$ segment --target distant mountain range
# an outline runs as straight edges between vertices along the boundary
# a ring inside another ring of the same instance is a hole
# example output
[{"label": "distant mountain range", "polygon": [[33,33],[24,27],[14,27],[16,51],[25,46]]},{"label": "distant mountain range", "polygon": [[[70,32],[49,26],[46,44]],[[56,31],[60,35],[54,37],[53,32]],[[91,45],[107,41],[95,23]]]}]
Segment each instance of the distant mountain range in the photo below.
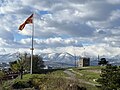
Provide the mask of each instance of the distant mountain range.
[{"label": "distant mountain range", "polygon": [[[57,67],[62,67],[60,66],[64,67],[68,67],[75,66],[75,59],[77,61],[78,60],[82,57],[80,56],[76,56],[75,58],[75,56],[71,54],[66,52],[67,53],[42,53],[38,55],[41,56],[43,59],[46,65]],[[9,53],[7,54],[0,54],[0,63],[5,62],[6,63],[12,61],[17,60],[18,56],[18,53]],[[108,60],[111,64],[120,65],[120,55],[116,55],[116,56],[108,58],[107,56],[106,60]],[[88,56],[86,54],[86,58],[87,56],[88,58],[89,56],[91,60],[91,65],[97,65],[98,59],[97,61],[97,57],[93,56],[90,57],[89,54]],[[106,56],[102,56],[100,57],[104,57]]]},{"label": "distant mountain range", "polygon": [[18,53],[6,53],[8,54],[3,53],[5,54],[0,54],[0,61],[1,63],[4,62],[6,63],[12,61],[17,60],[18,56]]},{"label": "distant mountain range", "polygon": [[69,53],[42,53],[44,54],[39,54],[42,58],[43,56],[43,60],[44,60],[46,65],[48,65],[56,67],[62,67],[60,66],[64,67],[75,66],[75,57],[77,61],[78,60],[78,56],[76,57],[72,55]]}]

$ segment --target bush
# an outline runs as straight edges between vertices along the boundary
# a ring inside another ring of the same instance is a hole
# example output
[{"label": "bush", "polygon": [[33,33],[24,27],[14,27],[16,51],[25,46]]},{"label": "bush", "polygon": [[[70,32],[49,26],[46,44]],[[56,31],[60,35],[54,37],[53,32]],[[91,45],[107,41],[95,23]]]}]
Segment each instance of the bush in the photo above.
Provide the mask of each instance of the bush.
[{"label": "bush", "polygon": [[98,82],[103,86],[101,88],[104,90],[116,90],[120,89],[120,67],[109,65],[107,65],[106,68],[101,70],[101,74],[99,79],[96,81]]},{"label": "bush", "polygon": [[0,79],[1,79],[5,76],[4,72],[0,71]]},{"label": "bush", "polygon": [[[62,76],[56,76],[58,75],[51,73],[53,74],[48,73],[50,74],[31,74],[33,75],[28,74],[24,76],[22,80],[18,78],[13,81],[11,81],[13,82],[5,85],[4,85],[6,89],[2,89],[5,90],[12,90],[16,89],[27,90],[35,90],[33,89],[42,90],[86,90],[86,88],[81,86],[79,86],[78,82],[77,82],[73,80],[68,79]],[[7,89],[6,87],[7,85]]]},{"label": "bush", "polygon": [[27,88],[31,88],[32,86],[31,81],[23,81],[19,80],[21,81],[15,82],[12,86],[12,88],[17,89]]},{"label": "bush", "polygon": [[86,88],[84,87],[80,87],[76,81],[75,83],[75,81],[60,77],[56,77],[48,76],[50,77],[47,76],[43,76],[45,77],[38,78],[34,78],[32,81],[34,86],[39,90],[86,90]]},{"label": "bush", "polygon": [[7,81],[3,83],[2,88],[4,90],[13,90],[12,86],[14,83],[14,81]]}]

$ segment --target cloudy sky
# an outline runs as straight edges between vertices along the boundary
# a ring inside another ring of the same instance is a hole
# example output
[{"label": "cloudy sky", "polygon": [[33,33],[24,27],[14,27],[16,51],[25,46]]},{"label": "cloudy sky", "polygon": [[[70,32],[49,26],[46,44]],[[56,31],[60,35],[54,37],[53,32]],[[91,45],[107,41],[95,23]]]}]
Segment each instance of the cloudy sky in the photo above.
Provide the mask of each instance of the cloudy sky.
[{"label": "cloudy sky", "polygon": [[115,55],[120,54],[120,0],[0,0],[0,53],[10,53],[19,51],[22,52],[30,52],[31,42],[31,37],[32,25],[28,24],[26,26],[23,31],[19,31],[18,29],[19,25],[23,23],[33,12],[35,13],[34,17],[35,27],[34,48],[35,48],[34,53],[40,53],[45,52],[43,53],[60,52],[68,52],[73,54],[76,52],[77,55],[81,55],[84,53],[92,55]]}]

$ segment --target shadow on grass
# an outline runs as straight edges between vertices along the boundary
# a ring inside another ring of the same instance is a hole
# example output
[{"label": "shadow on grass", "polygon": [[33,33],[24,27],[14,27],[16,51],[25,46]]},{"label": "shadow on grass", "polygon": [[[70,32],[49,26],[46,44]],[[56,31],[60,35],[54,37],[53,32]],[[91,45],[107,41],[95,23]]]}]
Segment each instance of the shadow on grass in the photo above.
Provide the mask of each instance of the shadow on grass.
[{"label": "shadow on grass", "polygon": [[32,72],[34,73],[32,74],[45,74],[49,73],[60,70],[66,70],[64,69],[40,69]]}]

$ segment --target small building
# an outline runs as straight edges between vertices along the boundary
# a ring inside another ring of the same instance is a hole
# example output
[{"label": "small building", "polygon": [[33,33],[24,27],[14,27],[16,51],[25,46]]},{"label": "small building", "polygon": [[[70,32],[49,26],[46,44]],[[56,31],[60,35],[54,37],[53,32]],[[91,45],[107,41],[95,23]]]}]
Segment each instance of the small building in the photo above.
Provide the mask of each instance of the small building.
[{"label": "small building", "polygon": [[78,62],[78,67],[81,67],[90,66],[90,58],[82,57],[84,58],[80,58],[80,60]]}]

